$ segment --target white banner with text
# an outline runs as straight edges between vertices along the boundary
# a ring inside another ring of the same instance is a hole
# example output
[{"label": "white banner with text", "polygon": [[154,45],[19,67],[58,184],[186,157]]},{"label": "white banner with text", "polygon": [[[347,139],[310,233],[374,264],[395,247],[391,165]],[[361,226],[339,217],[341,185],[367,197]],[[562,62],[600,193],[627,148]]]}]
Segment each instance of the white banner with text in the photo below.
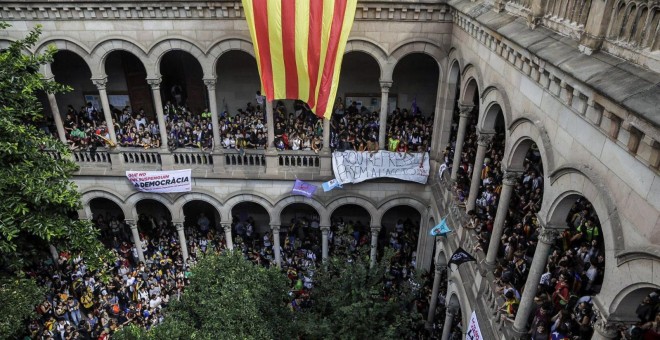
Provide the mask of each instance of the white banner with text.
[{"label": "white banner with text", "polygon": [[393,178],[425,184],[429,176],[430,166],[428,153],[412,153],[381,151],[374,152],[343,151],[345,152],[334,152],[332,158],[333,170],[336,178],[341,184],[350,183],[358,183],[372,179],[386,177]]},{"label": "white banner with text", "polygon": [[468,328],[466,334],[466,340],[483,340],[483,339],[477,319],[476,313],[477,312],[473,311],[470,319]]},{"label": "white banner with text", "polygon": [[126,171],[126,176],[133,186],[139,191],[157,193],[164,193],[187,192],[191,191],[192,187],[192,182],[191,169],[185,170],[161,171]]}]

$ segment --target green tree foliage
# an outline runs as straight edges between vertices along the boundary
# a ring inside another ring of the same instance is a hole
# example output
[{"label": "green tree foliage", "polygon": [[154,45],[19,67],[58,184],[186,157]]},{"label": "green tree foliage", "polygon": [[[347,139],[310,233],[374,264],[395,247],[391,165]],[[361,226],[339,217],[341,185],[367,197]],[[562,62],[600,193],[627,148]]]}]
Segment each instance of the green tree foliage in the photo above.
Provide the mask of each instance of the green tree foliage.
[{"label": "green tree foliage", "polygon": [[115,334],[113,339],[292,339],[294,328],[292,314],[287,306],[287,294],[288,290],[286,277],[276,268],[267,269],[249,262],[239,252],[233,252],[223,255],[209,255],[201,260],[191,272],[191,285],[187,286],[181,300],[173,302],[166,310],[164,323],[147,332],[130,326]]},{"label": "green tree foliage", "polygon": [[[80,196],[69,177],[78,168],[70,157],[66,146],[36,128],[36,122],[42,120],[42,108],[36,96],[39,91],[53,93],[65,91],[66,87],[46,79],[38,72],[41,66],[52,61],[55,50],[51,49],[41,55],[26,53],[34,47],[42,30],[38,27],[29,33],[25,39],[16,41],[0,53],[0,285],[0,306],[11,309],[1,314],[5,317],[0,326],[0,334],[13,334],[24,329],[21,321],[32,314],[35,306],[43,296],[38,290],[34,281],[23,279],[22,270],[48,254],[48,244],[56,245],[58,249],[82,254],[91,268],[97,268],[109,257],[97,238],[97,232],[89,222],[70,218],[69,214],[80,208]],[[51,150],[62,157],[52,157],[43,150]],[[0,30],[7,28],[8,24],[0,22]]]},{"label": "green tree foliage", "polygon": [[34,280],[3,277],[0,280],[0,313],[3,317],[0,320],[0,334],[2,334],[2,338],[10,338],[18,336],[25,328],[21,327],[23,321],[32,315],[36,304],[43,299],[44,288],[37,286]]},{"label": "green tree foliage", "polygon": [[[46,135],[33,124],[43,119],[43,110],[36,95],[40,90],[51,93],[66,91],[67,87],[46,79],[39,72],[40,67],[52,61],[55,50],[50,48],[42,55],[24,53],[34,47],[41,32],[40,26],[29,33],[25,39],[13,42],[6,50],[0,52],[0,203],[0,268],[5,272],[12,272],[25,267],[30,261],[43,254],[49,243],[55,245],[61,250],[83,253],[88,264],[93,267],[101,264],[105,258],[96,255],[106,254],[97,238],[97,233],[89,222],[70,218],[70,213],[80,210],[80,196],[75,185],[69,178],[78,166],[71,160],[67,147],[57,140]],[[51,150],[62,157],[52,157],[45,149]],[[5,29],[8,24],[0,23],[0,28]]]},{"label": "green tree foliage", "polygon": [[389,272],[389,265],[393,255],[392,251],[387,250],[382,260],[371,269],[368,256],[369,248],[364,246],[355,255],[333,256],[314,274],[314,287],[311,293],[311,307],[301,312],[297,322],[303,334],[303,338],[324,339],[328,338],[341,339],[400,339],[412,337],[423,324],[421,314],[412,311],[414,296],[413,284],[406,282],[398,285],[392,281]]}]

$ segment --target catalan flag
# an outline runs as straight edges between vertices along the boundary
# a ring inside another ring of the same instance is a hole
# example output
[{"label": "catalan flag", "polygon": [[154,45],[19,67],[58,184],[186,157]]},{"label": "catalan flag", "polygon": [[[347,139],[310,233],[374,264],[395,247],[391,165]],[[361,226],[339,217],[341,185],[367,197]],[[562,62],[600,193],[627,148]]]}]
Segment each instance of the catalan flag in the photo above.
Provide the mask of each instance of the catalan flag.
[{"label": "catalan flag", "polygon": [[346,44],[354,19],[357,0],[242,0],[246,18],[249,26],[261,79],[263,93],[269,101],[276,99],[299,99],[305,101],[316,115],[322,118],[330,118],[338,84],[341,65]]}]

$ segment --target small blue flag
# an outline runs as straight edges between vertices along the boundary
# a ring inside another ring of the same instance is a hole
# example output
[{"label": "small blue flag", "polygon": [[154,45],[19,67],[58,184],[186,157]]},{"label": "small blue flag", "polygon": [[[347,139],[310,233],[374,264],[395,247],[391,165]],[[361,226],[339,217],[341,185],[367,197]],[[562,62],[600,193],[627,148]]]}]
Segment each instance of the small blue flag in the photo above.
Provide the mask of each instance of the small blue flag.
[{"label": "small blue flag", "polygon": [[337,187],[342,188],[341,184],[337,179],[333,179],[331,180],[322,184],[322,185],[324,192],[327,192],[332,190]]},{"label": "small blue flag", "polygon": [[440,223],[431,229],[430,234],[432,236],[446,236],[448,233],[452,231],[448,226],[446,222],[446,217],[442,219]]},{"label": "small blue flag", "polygon": [[291,193],[296,194],[303,195],[309,198],[311,198],[316,190],[317,188],[316,186],[297,179],[296,180],[294,186]]},{"label": "small blue flag", "polygon": [[418,113],[418,109],[419,110],[417,105],[416,96],[415,96],[412,102],[412,104],[411,113],[414,114]]}]

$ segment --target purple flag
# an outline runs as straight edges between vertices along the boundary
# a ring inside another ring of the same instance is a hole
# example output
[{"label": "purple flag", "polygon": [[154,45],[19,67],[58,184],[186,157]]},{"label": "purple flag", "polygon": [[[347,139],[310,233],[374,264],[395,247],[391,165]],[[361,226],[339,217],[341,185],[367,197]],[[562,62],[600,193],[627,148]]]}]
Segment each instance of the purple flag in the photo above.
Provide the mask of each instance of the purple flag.
[{"label": "purple flag", "polygon": [[292,192],[294,194],[303,195],[309,198],[311,198],[313,195],[317,188],[316,186],[297,179],[296,179]]},{"label": "purple flag", "polygon": [[412,103],[411,113],[413,114],[417,114],[419,109],[418,108],[416,98],[416,96],[415,96]]}]

